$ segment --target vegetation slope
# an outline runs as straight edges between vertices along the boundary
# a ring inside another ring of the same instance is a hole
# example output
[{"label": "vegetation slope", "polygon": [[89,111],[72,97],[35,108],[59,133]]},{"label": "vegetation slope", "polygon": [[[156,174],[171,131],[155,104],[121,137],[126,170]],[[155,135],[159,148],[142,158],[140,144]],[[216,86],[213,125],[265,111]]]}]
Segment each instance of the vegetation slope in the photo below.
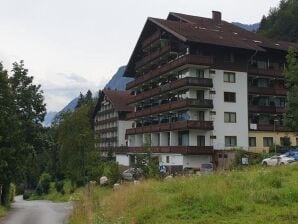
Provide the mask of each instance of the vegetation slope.
[{"label": "vegetation slope", "polygon": [[75,206],[74,211],[70,219],[70,224],[85,223],[91,224],[104,223],[178,223],[192,224],[190,223],[227,223],[231,224],[235,223],[297,223],[298,217],[298,165],[293,166],[270,168],[253,168],[241,171],[222,172],[207,176],[189,177],[181,177],[168,181],[161,182],[154,180],[147,181],[137,185],[130,184],[122,185],[120,189],[114,192],[105,188],[95,187],[87,189]]}]

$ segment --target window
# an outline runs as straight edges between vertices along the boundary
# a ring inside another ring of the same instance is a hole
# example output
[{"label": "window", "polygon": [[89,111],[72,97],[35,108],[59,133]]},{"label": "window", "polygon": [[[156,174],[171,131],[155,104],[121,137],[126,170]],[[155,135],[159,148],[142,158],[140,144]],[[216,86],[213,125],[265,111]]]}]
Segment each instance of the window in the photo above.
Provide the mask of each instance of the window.
[{"label": "window", "polygon": [[224,112],[224,122],[227,123],[236,123],[236,113],[234,112]]},{"label": "window", "polygon": [[216,111],[210,111],[210,115],[216,115]]},{"label": "window", "polygon": [[263,140],[263,146],[265,147],[269,147],[273,145],[273,138],[271,137],[264,137]]},{"label": "window", "polygon": [[225,136],[225,146],[228,147],[232,147],[237,146],[237,137],[235,136]]},{"label": "window", "polygon": [[170,146],[170,132],[167,132],[167,146]]},{"label": "window", "polygon": [[236,93],[234,92],[224,92],[224,101],[227,102],[236,102]]},{"label": "window", "polygon": [[209,70],[209,74],[215,74],[216,73],[215,70]]},{"label": "window", "polygon": [[222,158],[222,154],[218,154],[218,158]]},{"label": "window", "polygon": [[231,72],[224,72],[224,82],[236,83],[234,82],[236,82],[235,73]]},{"label": "window", "polygon": [[168,156],[166,156],[166,163],[170,163],[170,157]]},{"label": "window", "polygon": [[256,147],[256,137],[249,137],[249,146],[252,147]]},{"label": "window", "polygon": [[290,138],[288,137],[280,137],[280,145],[283,146],[290,146],[291,144]]},{"label": "window", "polygon": [[198,69],[197,68],[196,73],[197,78],[204,78],[204,70]]},{"label": "window", "polygon": [[203,115],[205,115],[204,111],[198,111],[197,114],[198,120],[203,121],[205,120],[205,116]]},{"label": "window", "polygon": [[178,145],[181,146],[188,146],[189,144],[189,135],[188,131],[180,131],[182,132],[178,132]]},{"label": "window", "polygon": [[205,136],[197,136],[197,146],[205,146]]}]

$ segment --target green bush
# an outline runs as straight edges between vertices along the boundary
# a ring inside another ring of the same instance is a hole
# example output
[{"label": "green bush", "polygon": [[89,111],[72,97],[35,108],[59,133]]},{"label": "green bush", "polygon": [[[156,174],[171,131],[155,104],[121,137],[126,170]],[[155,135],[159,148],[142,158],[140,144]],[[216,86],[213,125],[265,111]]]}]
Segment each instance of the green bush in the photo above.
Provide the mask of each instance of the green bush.
[{"label": "green bush", "polygon": [[64,192],[64,182],[62,181],[56,181],[55,184],[55,188],[57,192],[62,193],[63,190]]},{"label": "green bush", "polygon": [[14,201],[14,198],[16,194],[16,188],[15,184],[11,183],[9,189],[9,201],[12,202]]},{"label": "green bush", "polygon": [[39,181],[38,185],[36,190],[41,191],[41,193],[48,194],[50,189],[51,177],[48,173],[43,173],[40,178]]},{"label": "green bush", "polygon": [[118,163],[117,163],[114,161],[108,161],[104,163],[103,176],[107,176],[109,180],[109,183],[112,184],[116,183],[120,178],[120,173]]},{"label": "green bush", "polygon": [[24,191],[23,195],[23,199],[26,200],[30,198],[32,194],[32,193],[28,191]]}]

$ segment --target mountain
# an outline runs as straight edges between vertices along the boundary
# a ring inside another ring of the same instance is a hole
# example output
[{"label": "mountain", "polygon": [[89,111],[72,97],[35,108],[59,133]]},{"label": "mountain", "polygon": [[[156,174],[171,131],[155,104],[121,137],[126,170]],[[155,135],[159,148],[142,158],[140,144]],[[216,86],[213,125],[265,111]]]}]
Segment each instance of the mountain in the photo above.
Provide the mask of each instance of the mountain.
[{"label": "mountain", "polygon": [[241,28],[245,29],[249,31],[254,32],[258,31],[259,27],[260,27],[260,23],[248,24],[244,24],[237,22],[233,22],[231,23]]},{"label": "mountain", "polygon": [[59,113],[66,112],[68,111],[73,112],[75,109],[77,105],[78,101],[79,98],[77,97],[75,98],[68,103]]},{"label": "mountain", "polygon": [[43,126],[47,127],[51,126],[51,124],[53,120],[58,113],[59,112],[48,112],[45,117],[44,119]]},{"label": "mountain", "polygon": [[127,83],[133,79],[131,78],[123,77],[124,72],[126,68],[126,66],[121,66],[113,76],[111,80],[106,84],[105,88],[115,89],[120,90],[125,90],[126,86]]}]

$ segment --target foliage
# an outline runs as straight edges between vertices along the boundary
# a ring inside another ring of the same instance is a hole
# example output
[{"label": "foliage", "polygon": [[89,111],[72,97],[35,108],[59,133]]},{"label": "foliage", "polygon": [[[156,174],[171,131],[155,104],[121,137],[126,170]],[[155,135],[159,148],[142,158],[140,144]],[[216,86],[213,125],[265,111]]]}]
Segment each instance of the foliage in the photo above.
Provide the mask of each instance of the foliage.
[{"label": "foliage", "polygon": [[119,181],[120,177],[120,173],[118,163],[117,163],[114,161],[108,161],[103,163],[103,171],[102,176],[107,176],[110,184],[113,184]]},{"label": "foliage", "polygon": [[56,191],[60,193],[64,192],[64,182],[62,181],[56,181],[55,183],[55,187]]},{"label": "foliage", "polygon": [[51,180],[51,176],[47,173],[43,173],[40,177],[39,182],[37,186],[36,192],[40,195],[43,194],[48,194],[50,187]]},{"label": "foliage", "polygon": [[298,42],[298,0],[282,0],[277,8],[271,8],[268,17],[264,16],[261,21],[260,27],[258,32],[263,35],[267,37],[276,39],[281,40],[293,42]]},{"label": "foliage", "polygon": [[298,57],[297,53],[294,52],[294,50],[290,50],[287,56],[287,60],[288,66],[286,70],[285,71],[285,75],[287,80],[288,96],[287,111],[285,117],[285,124],[292,130],[298,132]]},{"label": "foliage", "polygon": [[113,223],[175,223],[179,224],[210,223],[229,223],[233,224],[244,223],[296,223],[298,218],[297,214],[298,204],[298,191],[297,187],[298,181],[298,165],[291,165],[291,166],[268,168],[255,167],[248,169],[237,171],[229,171],[221,172],[210,175],[195,177],[179,177],[175,178],[170,181],[162,181],[150,180],[137,185],[130,184],[122,185],[120,189],[114,192],[105,188],[96,188],[91,192],[86,190],[81,196],[79,201],[75,205],[74,210],[70,218],[70,224],[85,223],[89,224],[100,223],[108,224]]}]

